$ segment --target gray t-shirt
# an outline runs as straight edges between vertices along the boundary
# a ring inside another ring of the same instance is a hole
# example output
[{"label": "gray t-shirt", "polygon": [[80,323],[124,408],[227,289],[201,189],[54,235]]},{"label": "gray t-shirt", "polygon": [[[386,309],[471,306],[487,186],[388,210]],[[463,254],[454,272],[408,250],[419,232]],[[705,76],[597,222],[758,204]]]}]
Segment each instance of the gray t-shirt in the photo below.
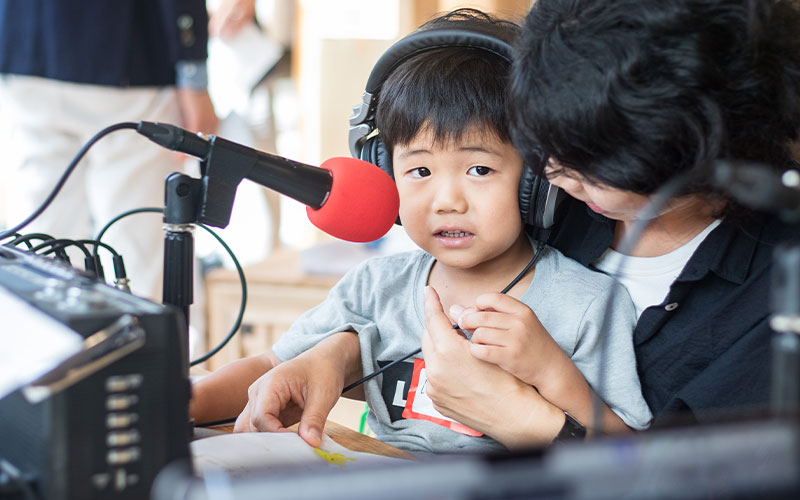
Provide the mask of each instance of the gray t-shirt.
[{"label": "gray t-shirt", "polygon": [[[604,401],[632,428],[641,429],[649,425],[652,415],[642,395],[637,373],[632,338],[636,319],[633,305],[627,292],[609,276],[588,269],[547,246],[538,262],[530,285],[521,298],[535,313],[545,328],[568,355]],[[368,374],[418,348],[424,328],[423,291],[435,258],[420,249],[390,256],[371,258],[349,272],[336,284],[324,302],[303,314],[279,340],[272,349],[281,360],[290,360],[335,332],[354,331],[359,335],[364,373]],[[426,420],[405,419],[400,416],[407,395],[412,363],[404,362],[365,383],[365,396],[370,409],[369,426],[380,440],[412,452],[443,452],[503,450],[504,446],[487,436],[470,437]],[[607,358],[601,363],[599,330],[613,287],[618,287],[607,323],[608,345]],[[603,388],[597,386],[601,364],[606,371]]]}]

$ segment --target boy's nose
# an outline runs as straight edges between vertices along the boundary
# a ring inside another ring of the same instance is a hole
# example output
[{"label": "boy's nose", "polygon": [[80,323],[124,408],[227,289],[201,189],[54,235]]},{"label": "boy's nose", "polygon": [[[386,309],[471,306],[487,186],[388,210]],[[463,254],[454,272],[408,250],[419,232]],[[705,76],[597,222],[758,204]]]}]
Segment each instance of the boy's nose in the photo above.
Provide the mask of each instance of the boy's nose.
[{"label": "boy's nose", "polygon": [[445,213],[450,212],[463,213],[467,208],[468,204],[463,189],[459,186],[457,182],[442,182],[434,194],[432,205],[433,211],[439,213]]}]

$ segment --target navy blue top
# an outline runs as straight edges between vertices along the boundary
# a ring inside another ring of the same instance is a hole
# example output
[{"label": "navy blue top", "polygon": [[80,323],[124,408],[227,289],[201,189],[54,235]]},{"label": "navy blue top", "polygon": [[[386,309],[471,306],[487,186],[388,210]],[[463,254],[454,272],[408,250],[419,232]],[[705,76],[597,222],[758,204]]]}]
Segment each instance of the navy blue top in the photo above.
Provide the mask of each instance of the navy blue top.
[{"label": "navy blue top", "polygon": [[0,0],[0,73],[36,76],[73,82],[117,86],[162,86],[175,84],[175,63],[180,60],[205,60],[207,56],[208,17],[204,0]]},{"label": "navy blue top", "polygon": [[[769,325],[772,256],[775,245],[800,235],[800,227],[782,223],[778,218],[761,215],[741,224],[724,221],[707,236],[690,259],[661,304],[649,307],[642,313],[634,333],[635,352],[644,396],[658,423],[680,416],[684,420],[704,422],[729,417],[740,409],[749,412],[766,410],[770,395],[771,357],[770,347],[772,331]],[[615,222],[594,213],[581,202],[569,199],[551,243],[565,254],[588,266],[597,260],[612,242]],[[676,308],[665,308],[669,304],[677,304]]]}]

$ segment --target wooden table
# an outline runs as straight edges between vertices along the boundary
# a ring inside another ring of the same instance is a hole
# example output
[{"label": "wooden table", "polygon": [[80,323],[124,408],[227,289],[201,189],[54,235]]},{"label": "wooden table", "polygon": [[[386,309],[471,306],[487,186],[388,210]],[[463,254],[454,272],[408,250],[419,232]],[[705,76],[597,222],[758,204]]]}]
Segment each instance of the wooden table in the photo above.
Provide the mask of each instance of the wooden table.
[{"label": "wooden table", "polygon": [[[355,431],[338,423],[328,420],[325,425],[324,432],[340,445],[353,451],[376,454],[395,458],[412,459],[416,458],[410,453],[392,446],[369,436]],[[233,425],[222,426],[214,427],[214,429],[233,432]],[[298,423],[288,428],[296,432]]]}]

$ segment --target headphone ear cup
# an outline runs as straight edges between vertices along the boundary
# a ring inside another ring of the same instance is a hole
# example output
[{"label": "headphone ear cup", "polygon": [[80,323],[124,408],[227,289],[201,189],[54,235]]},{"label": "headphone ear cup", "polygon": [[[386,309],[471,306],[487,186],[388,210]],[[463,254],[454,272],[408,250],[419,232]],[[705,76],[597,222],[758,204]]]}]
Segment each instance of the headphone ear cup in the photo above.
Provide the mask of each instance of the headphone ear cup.
[{"label": "headphone ear cup", "polygon": [[[384,143],[378,134],[367,139],[363,145],[360,154],[360,159],[366,161],[375,165],[388,174],[394,179],[391,157],[388,153]],[[395,224],[402,225],[398,214]]]},{"label": "headphone ear cup", "polygon": [[534,169],[524,166],[520,182],[519,191],[519,201],[520,211],[523,223],[534,228],[534,230],[549,230],[555,222],[556,209],[564,197],[563,192],[557,187],[550,184],[544,176],[537,175]]},{"label": "headphone ear cup", "polygon": [[392,164],[390,155],[389,155],[383,142],[379,135],[375,135],[375,136],[368,138],[364,143],[361,150],[361,159],[377,166],[387,173],[394,179]]},{"label": "headphone ear cup", "polygon": [[540,183],[540,178],[526,163],[523,167],[519,185],[519,208],[523,224],[536,227],[540,227],[536,223],[536,202],[539,197]]},{"label": "headphone ear cup", "polygon": [[551,200],[551,196],[558,192],[557,188],[555,193],[551,190],[551,185],[544,177],[536,176],[537,178],[535,190],[535,194],[533,198],[532,213],[529,214],[530,224],[536,228],[549,229],[553,225],[554,211],[556,207],[555,200]]}]

